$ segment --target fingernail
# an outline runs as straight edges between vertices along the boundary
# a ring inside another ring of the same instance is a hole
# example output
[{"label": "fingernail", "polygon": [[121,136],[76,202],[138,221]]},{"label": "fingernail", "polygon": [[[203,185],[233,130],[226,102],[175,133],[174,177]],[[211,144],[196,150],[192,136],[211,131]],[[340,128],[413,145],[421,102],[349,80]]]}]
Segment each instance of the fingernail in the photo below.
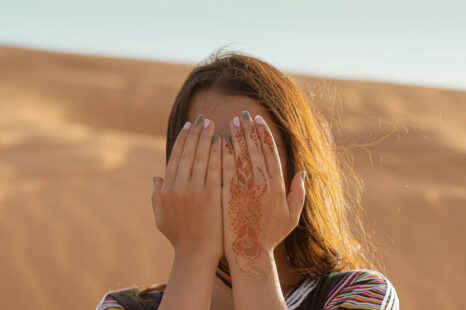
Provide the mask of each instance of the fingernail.
[{"label": "fingernail", "polygon": [[258,115],[256,115],[255,119],[257,123],[262,125],[263,124],[265,123],[264,118],[263,120],[262,116]]},{"label": "fingernail", "polygon": [[201,123],[203,119],[203,115],[202,114],[198,115],[198,116],[195,122],[195,125],[197,125]]},{"label": "fingernail", "polygon": [[210,125],[211,121],[210,120],[206,118],[204,122],[204,128],[206,128]]},{"label": "fingernail", "polygon": [[247,111],[243,111],[242,114],[243,119],[247,120],[251,120],[251,116],[250,115]]},{"label": "fingernail", "polygon": [[239,117],[235,116],[237,117],[234,117],[233,122],[236,127],[240,127],[240,124]]},{"label": "fingernail", "polygon": [[154,186],[156,183],[157,176],[153,176],[153,180]]},{"label": "fingernail", "polygon": [[213,142],[216,142],[218,139],[219,138],[217,133],[215,133],[213,137]]},{"label": "fingernail", "polygon": [[302,179],[304,182],[306,175],[306,171],[302,171],[301,174]]},{"label": "fingernail", "polygon": [[190,128],[192,124],[192,123],[188,121],[184,124],[183,129],[185,129],[186,130]]},{"label": "fingernail", "polygon": [[231,142],[231,138],[230,135],[226,135],[225,137],[225,141],[226,143],[230,143]]}]

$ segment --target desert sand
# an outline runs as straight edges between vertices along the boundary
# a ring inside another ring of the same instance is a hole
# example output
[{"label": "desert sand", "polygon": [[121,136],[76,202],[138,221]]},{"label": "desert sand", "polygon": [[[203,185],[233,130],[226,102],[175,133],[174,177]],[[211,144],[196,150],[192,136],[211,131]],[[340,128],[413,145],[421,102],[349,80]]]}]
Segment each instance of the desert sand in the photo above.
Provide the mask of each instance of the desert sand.
[{"label": "desert sand", "polygon": [[[0,245],[0,293],[2,309],[94,309],[104,293],[111,289],[165,282],[169,275],[173,252],[168,241],[156,229],[150,202],[153,175],[164,175],[165,137],[168,114],[177,92],[193,66],[170,63],[64,54],[0,46]],[[329,111],[329,101],[342,105],[341,124],[332,128],[338,142],[363,144],[381,137],[387,137],[377,145],[354,148],[354,169],[362,176],[365,186],[364,204],[367,214],[367,224],[383,254],[384,273],[397,289],[402,309],[465,309],[463,294],[465,276],[466,237],[466,92],[368,82],[329,80],[289,73],[308,91],[323,114],[332,121],[337,118]]]}]

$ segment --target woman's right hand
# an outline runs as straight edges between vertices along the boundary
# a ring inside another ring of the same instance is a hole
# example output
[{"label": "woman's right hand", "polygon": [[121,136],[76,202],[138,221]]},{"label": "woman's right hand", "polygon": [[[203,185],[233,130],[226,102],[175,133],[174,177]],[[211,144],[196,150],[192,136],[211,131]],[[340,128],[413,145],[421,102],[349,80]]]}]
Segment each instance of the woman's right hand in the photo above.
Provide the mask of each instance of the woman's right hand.
[{"label": "woman's right hand", "polygon": [[173,246],[176,257],[194,256],[206,256],[217,261],[223,256],[223,238],[221,196],[221,141],[214,131],[215,124],[199,115],[194,124],[187,122],[179,134],[173,147],[167,167],[164,179],[157,177],[152,195],[152,205],[157,228],[163,233]]}]

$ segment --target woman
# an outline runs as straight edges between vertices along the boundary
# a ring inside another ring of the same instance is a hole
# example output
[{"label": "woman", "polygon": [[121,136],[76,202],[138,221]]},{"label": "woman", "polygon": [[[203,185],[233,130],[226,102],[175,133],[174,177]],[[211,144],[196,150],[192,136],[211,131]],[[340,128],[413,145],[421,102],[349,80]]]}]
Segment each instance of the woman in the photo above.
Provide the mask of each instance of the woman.
[{"label": "woman", "polygon": [[157,227],[174,246],[175,257],[168,283],[143,289],[129,288],[111,291],[104,295],[96,309],[158,309],[162,310],[181,309],[227,309],[399,309],[399,301],[395,289],[383,274],[373,269],[375,265],[371,260],[374,250],[357,215],[361,205],[357,198],[352,204],[343,187],[344,175],[336,156],[335,145],[324,120],[293,81],[264,61],[239,53],[225,53],[217,52],[191,72],[178,94],[170,115],[167,139],[167,168],[164,178],[155,177],[152,203]]}]

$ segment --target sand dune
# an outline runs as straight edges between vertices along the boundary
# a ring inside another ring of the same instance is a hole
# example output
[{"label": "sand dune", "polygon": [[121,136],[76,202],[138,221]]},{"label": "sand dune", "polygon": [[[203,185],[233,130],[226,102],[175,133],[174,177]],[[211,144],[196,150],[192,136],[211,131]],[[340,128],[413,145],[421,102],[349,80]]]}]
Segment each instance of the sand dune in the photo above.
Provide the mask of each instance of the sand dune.
[{"label": "sand dune", "polygon": [[[192,67],[184,65],[53,53],[6,47],[0,47],[0,233],[0,295],[4,309],[93,309],[106,290],[167,281],[173,255],[169,243],[156,229],[150,204],[153,175],[164,175],[165,137],[168,113],[178,90]],[[364,200],[368,216],[368,225],[374,229],[377,244],[382,248],[386,274],[397,288],[403,309],[458,309],[466,306],[461,299],[465,266],[466,204],[466,118],[464,111],[466,92],[354,81],[327,81],[312,77],[292,75],[300,84],[308,87],[322,113],[333,120],[339,115],[329,112],[329,102],[342,103],[341,125],[331,127],[340,143],[372,141],[378,137],[388,136],[376,146],[354,149],[356,171],[362,175],[366,188]]]}]

